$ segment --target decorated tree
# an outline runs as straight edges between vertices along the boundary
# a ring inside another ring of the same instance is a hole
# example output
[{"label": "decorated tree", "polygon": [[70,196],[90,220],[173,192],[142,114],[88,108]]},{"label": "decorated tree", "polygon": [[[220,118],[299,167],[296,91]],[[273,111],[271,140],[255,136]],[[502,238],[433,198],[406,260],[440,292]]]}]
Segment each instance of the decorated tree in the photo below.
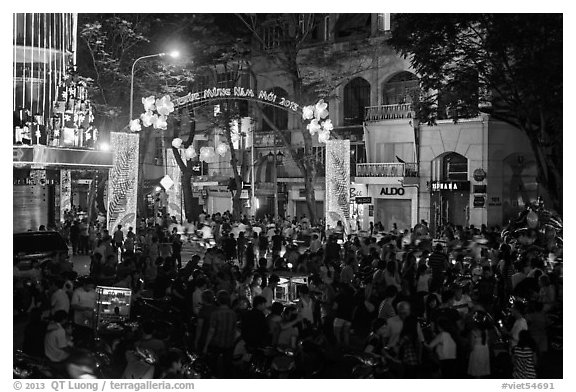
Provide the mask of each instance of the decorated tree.
[{"label": "decorated tree", "polygon": [[[175,35],[186,34],[183,30],[188,24],[188,14],[80,14],[79,22],[78,69],[82,75],[90,77],[93,81],[90,92],[95,108],[95,122],[99,129],[112,130],[129,130],[129,110],[131,75],[131,68],[135,60],[140,56],[158,53],[158,48],[166,49],[165,41]],[[134,106],[137,106],[141,97],[163,94],[177,96],[187,89],[193,78],[193,70],[189,65],[189,59],[185,57],[176,64],[163,61],[158,58],[140,62],[135,70],[134,87]],[[140,132],[139,189],[143,189],[143,164],[148,147],[156,131],[151,127],[145,132]],[[138,209],[142,216],[145,211],[144,197],[140,197]]]},{"label": "decorated tree", "polygon": [[460,118],[473,117],[482,112],[488,113],[494,118],[508,123],[522,130],[530,140],[538,168],[538,182],[545,187],[556,211],[562,212],[562,128],[563,108],[562,89],[563,84],[562,73],[563,14],[436,14],[432,17],[424,14],[401,14],[395,16],[390,43],[405,56],[409,57],[420,78],[423,91],[418,107],[417,114],[421,121],[433,124],[437,118],[451,118],[456,121]]}]

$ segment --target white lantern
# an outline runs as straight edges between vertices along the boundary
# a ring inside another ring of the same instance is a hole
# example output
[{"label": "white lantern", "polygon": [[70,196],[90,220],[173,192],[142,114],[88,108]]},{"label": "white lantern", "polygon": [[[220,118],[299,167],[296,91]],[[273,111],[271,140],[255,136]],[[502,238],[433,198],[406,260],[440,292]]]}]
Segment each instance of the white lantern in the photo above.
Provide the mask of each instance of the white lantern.
[{"label": "white lantern", "polygon": [[140,121],[139,119],[135,119],[130,121],[130,130],[133,132],[137,132],[141,131],[142,128],[141,127]]},{"label": "white lantern", "polygon": [[191,144],[184,152],[187,159],[193,159],[197,155],[195,150]]},{"label": "white lantern", "polygon": [[317,133],[321,130],[321,127],[317,119],[313,119],[307,126],[307,128],[309,131],[311,135],[313,135]]},{"label": "white lantern", "polygon": [[224,156],[226,153],[228,149],[225,143],[221,143],[216,147],[216,151],[220,156]]},{"label": "white lantern", "polygon": [[142,103],[144,107],[145,111],[150,111],[155,110],[155,97],[153,96],[149,96],[151,97],[143,98],[142,99]]},{"label": "white lantern", "polygon": [[326,130],[323,130],[319,132],[318,137],[318,141],[321,143],[326,143],[330,138],[330,132]]}]

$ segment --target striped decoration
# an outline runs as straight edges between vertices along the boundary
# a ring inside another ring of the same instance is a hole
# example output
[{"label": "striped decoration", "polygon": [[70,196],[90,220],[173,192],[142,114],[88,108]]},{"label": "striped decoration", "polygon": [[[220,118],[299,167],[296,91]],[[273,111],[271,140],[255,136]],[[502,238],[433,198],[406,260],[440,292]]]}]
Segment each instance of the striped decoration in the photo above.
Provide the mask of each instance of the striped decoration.
[{"label": "striped decoration", "polygon": [[172,148],[168,148],[166,151],[167,162],[166,166],[167,174],[174,182],[174,185],[167,190],[166,192],[168,196],[168,205],[167,210],[170,217],[175,217],[178,222],[182,222],[182,202],[181,204],[182,193],[181,172],[174,156]]},{"label": "striped decoration", "polygon": [[122,225],[122,230],[126,233],[131,225],[136,233],[137,227],[136,213],[137,209],[138,177],[139,135],[126,133],[112,132],[110,135],[110,143],[113,147],[113,166],[110,171],[108,201],[108,229],[110,233],[113,233],[118,225]]},{"label": "striped decoration", "polygon": [[349,202],[350,192],[350,140],[326,140],[326,190],[325,194],[326,224],[326,228],[332,228],[336,227],[338,221],[342,221],[346,234],[349,230],[350,212]]}]

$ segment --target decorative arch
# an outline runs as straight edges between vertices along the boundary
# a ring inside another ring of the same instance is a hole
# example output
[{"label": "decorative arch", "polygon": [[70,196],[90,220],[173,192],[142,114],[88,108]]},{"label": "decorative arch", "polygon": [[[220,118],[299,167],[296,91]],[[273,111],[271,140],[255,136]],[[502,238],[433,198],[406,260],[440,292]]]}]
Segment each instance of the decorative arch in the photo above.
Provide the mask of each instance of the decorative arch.
[{"label": "decorative arch", "polygon": [[411,72],[407,71],[402,71],[393,75],[386,81],[382,85],[382,105],[392,105],[397,104],[412,103],[420,91],[419,78]]},{"label": "decorative arch", "polygon": [[[263,109],[264,114],[268,117],[279,130],[284,130],[288,129],[288,112],[284,109],[279,107],[266,105]],[[275,87],[269,90],[269,91],[276,95],[280,97],[287,97],[288,93],[283,89],[279,87]],[[269,124],[262,118],[262,123],[261,130],[266,132],[272,130]]]},{"label": "decorative arch", "polygon": [[360,125],[364,122],[365,108],[370,106],[370,83],[362,77],[356,77],[347,83],[344,88],[344,98],[343,102],[344,108],[344,125]]}]

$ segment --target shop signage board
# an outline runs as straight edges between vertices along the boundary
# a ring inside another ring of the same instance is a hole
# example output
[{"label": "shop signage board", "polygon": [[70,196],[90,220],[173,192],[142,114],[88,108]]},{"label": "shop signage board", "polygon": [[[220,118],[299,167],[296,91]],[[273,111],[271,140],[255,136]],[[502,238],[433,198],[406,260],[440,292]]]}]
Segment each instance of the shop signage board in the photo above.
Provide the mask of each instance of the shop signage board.
[{"label": "shop signage board", "polygon": [[380,195],[392,196],[396,195],[401,196],[405,195],[406,191],[405,191],[404,187],[394,187],[391,186],[387,187],[382,187],[380,193]]},{"label": "shop signage board", "polygon": [[372,198],[370,197],[357,197],[355,198],[356,204],[371,204],[372,202]]},{"label": "shop signage board", "polygon": [[485,185],[474,185],[474,193],[486,193],[487,189],[487,186]]},{"label": "shop signage board", "polygon": [[485,197],[483,196],[474,196],[474,200],[473,204],[475,208],[480,208],[484,207],[485,203]]},{"label": "shop signage board", "polygon": [[470,191],[470,181],[432,181],[431,186],[431,192],[446,191]]}]

